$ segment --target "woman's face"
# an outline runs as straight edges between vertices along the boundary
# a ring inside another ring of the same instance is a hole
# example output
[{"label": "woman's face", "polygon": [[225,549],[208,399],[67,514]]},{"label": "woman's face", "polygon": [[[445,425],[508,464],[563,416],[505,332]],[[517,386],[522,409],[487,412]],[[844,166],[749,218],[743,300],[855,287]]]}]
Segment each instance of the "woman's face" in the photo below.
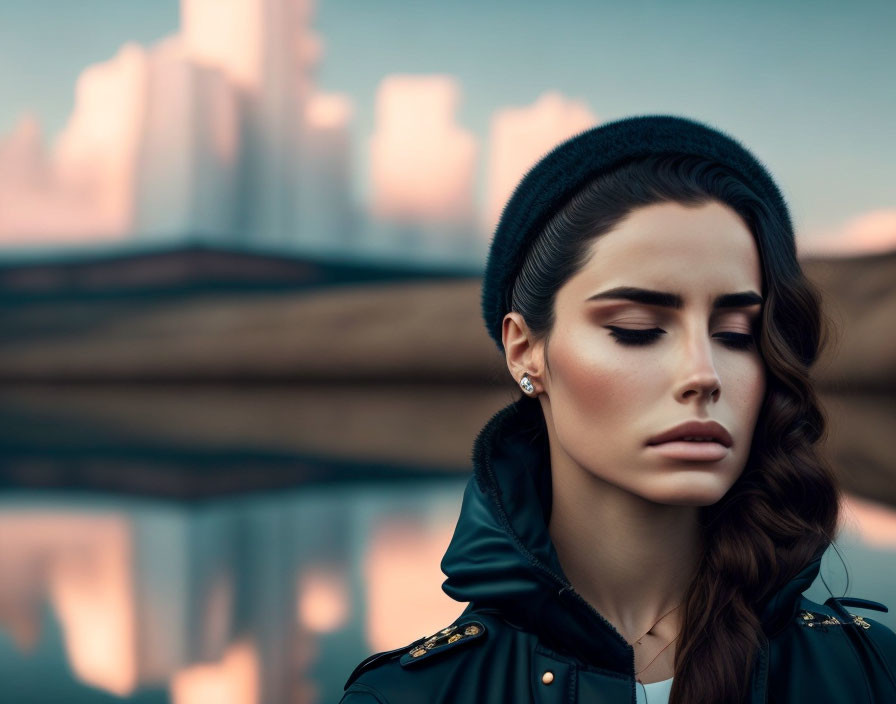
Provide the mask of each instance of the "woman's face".
[{"label": "woman's face", "polygon": [[[539,394],[551,433],[552,457],[567,458],[601,480],[657,503],[700,506],[720,501],[744,469],[765,388],[765,370],[752,333],[758,331],[761,304],[742,300],[732,307],[713,307],[716,298],[730,294],[762,294],[761,264],[753,236],[736,212],[714,200],[697,207],[666,202],[636,209],[614,229],[593,241],[589,262],[557,291],[554,326],[542,354]],[[729,431],[733,443],[718,459],[700,461],[672,456],[647,441],[684,421],[716,421]],[[650,304],[615,297],[594,298],[620,286],[664,292],[681,306]]]}]

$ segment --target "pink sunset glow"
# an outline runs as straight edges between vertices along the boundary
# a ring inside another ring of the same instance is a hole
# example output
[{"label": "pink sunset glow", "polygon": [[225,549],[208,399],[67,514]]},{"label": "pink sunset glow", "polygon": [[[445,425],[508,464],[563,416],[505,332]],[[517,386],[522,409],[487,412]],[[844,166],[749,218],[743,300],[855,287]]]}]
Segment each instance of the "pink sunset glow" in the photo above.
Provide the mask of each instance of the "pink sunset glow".
[{"label": "pink sunset glow", "polygon": [[364,581],[367,588],[367,606],[365,630],[370,647],[375,651],[395,648],[438,630],[454,620],[463,609],[462,605],[448,597],[441,589],[444,576],[440,569],[441,558],[448,546],[454,530],[454,520],[447,520],[436,523],[420,520],[404,520],[384,522],[375,530],[363,565]]},{"label": "pink sunset glow", "polygon": [[820,256],[880,253],[896,249],[896,209],[883,208],[871,211],[855,216],[836,229],[812,234],[798,241],[801,253]]},{"label": "pink sunset glow", "polygon": [[[308,102],[310,115],[330,131],[344,129],[348,114],[345,101],[332,97],[316,100],[309,73],[322,54],[322,42],[309,28],[314,2],[305,0],[181,0],[181,29],[148,48],[126,42],[114,57],[86,68],[77,79],[74,111],[51,148],[46,148],[37,120],[26,116],[12,134],[0,138],[0,242],[16,245],[51,244],[142,238],[175,240],[197,232],[227,238],[235,234],[237,207],[250,215],[248,229],[257,237],[283,237],[283,231],[267,232],[265,222],[291,227],[283,214],[293,207],[296,194],[289,190],[297,169],[309,159],[295,151]],[[252,162],[252,181],[265,185],[248,193],[240,191],[238,174]],[[322,200],[328,205],[338,201],[347,184],[338,184],[338,196]]]},{"label": "pink sunset glow", "polygon": [[129,229],[133,220],[134,169],[143,117],[146,111],[145,95],[148,72],[146,50],[135,44],[126,44],[111,61],[89,67],[77,80],[75,108],[67,125],[59,137],[55,152],[57,173],[62,187],[66,192],[86,193],[93,204],[97,222],[94,227],[103,232],[123,233]]},{"label": "pink sunset glow", "polygon": [[878,549],[896,550],[896,512],[893,508],[853,495],[846,495],[842,505],[842,525],[845,529],[856,533],[863,543]]},{"label": "pink sunset glow", "polygon": [[[116,239],[124,237],[132,228],[134,199],[134,173],[142,121],[145,110],[145,92],[147,77],[147,53],[136,44],[126,44],[112,60],[86,68],[77,81],[74,110],[52,149],[48,153],[34,121],[26,118],[0,148],[0,239],[7,242],[27,243],[47,239],[66,241]],[[30,178],[19,178],[22,173],[31,174]]]},{"label": "pink sunset glow", "polygon": [[[39,119],[26,115],[12,131],[0,137],[0,244],[12,247],[98,242],[182,242],[199,235],[213,245],[236,242],[341,255],[363,251],[407,257],[411,251],[441,258],[483,244],[482,233],[491,233],[512,190],[533,163],[558,143],[599,122],[587,103],[547,89],[530,106],[494,106],[487,139],[482,140],[460,123],[457,114],[463,90],[458,79],[450,74],[378,76],[374,132],[361,138],[369,153],[369,201],[356,204],[351,190],[357,164],[353,130],[354,106],[349,96],[317,93],[314,73],[323,56],[324,41],[311,29],[316,0],[180,0],[179,28],[150,47],[127,41],[110,59],[85,68],[75,83],[74,109],[59,135],[42,135]],[[802,252],[824,256],[877,253],[896,248],[896,209],[882,207],[798,240]],[[477,175],[483,155],[483,196],[479,205]]]},{"label": "pink sunset glow", "polygon": [[238,86],[249,88],[257,86],[262,79],[262,5],[256,0],[182,0],[180,5],[181,31],[186,52],[200,65],[222,69]]},{"label": "pink sunset glow", "polygon": [[193,665],[178,672],[171,678],[171,704],[204,704],[209,701],[218,704],[257,704],[260,700],[260,665],[256,648],[251,642],[239,642],[231,646],[220,661],[215,663]]},{"label": "pink sunset glow", "polygon": [[531,106],[503,108],[495,112],[491,121],[489,144],[485,230],[492,231],[498,222],[502,209],[520,179],[542,156],[559,143],[597,123],[597,118],[583,101],[568,99],[556,92],[543,93]]},{"label": "pink sunset glow", "polygon": [[332,568],[311,567],[302,571],[298,580],[298,588],[297,613],[300,624],[310,631],[317,633],[331,632],[343,627],[349,618],[349,607],[350,597],[348,584],[344,570]]},{"label": "pink sunset glow", "polygon": [[377,94],[375,131],[370,141],[372,212],[378,218],[407,222],[431,221],[463,224],[471,220],[473,213],[472,186],[477,147],[474,137],[455,123],[455,115],[460,93],[458,82],[451,76],[423,76],[395,75],[383,79]]},{"label": "pink sunset glow", "polygon": [[75,677],[85,683],[120,696],[128,695],[136,687],[138,675],[131,524],[125,517],[117,515],[87,515],[40,512],[12,512],[0,517],[0,574],[0,623],[9,624],[19,646],[30,647],[34,641],[40,600],[48,598],[60,622],[67,658]]},{"label": "pink sunset glow", "polygon": [[844,229],[844,240],[850,248],[863,252],[878,252],[896,249],[896,209],[880,209],[858,216],[848,222]]},{"label": "pink sunset glow", "polygon": [[306,107],[305,115],[308,126],[314,129],[323,130],[346,127],[352,117],[353,107],[350,97],[343,94],[329,94],[319,93],[311,96]]}]

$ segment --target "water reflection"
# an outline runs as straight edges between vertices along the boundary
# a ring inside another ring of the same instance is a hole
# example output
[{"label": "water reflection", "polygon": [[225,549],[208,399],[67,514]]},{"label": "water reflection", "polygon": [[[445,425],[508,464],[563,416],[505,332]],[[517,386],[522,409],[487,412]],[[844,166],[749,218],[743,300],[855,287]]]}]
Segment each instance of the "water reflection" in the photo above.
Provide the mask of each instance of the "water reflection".
[{"label": "water reflection", "polygon": [[[332,702],[338,700],[346,676],[354,664],[372,651],[394,648],[441,628],[464,608],[441,593],[440,559],[452,535],[465,480],[442,479],[398,485],[344,485],[187,504],[40,493],[5,494],[0,504],[0,677],[18,701],[107,702],[193,704],[211,701],[227,704]],[[849,593],[896,605],[896,511],[850,497],[838,548],[849,569]],[[837,553],[829,550],[820,573],[835,594],[843,593],[847,578]],[[809,596],[821,602],[829,595],[820,579],[809,590]],[[873,614],[874,618],[896,629],[894,614]]]},{"label": "water reflection", "polygon": [[199,664],[187,667],[175,673],[171,680],[171,701],[175,704],[195,704],[199,702],[213,702],[227,704],[254,704],[260,701],[259,662],[256,648],[249,642],[238,642],[229,648],[219,662],[210,664]]},{"label": "water reflection", "polygon": [[118,695],[126,695],[133,691],[137,678],[136,652],[131,522],[122,514],[58,514],[39,509],[32,511],[5,512],[0,518],[0,531],[3,541],[0,551],[0,620],[22,652],[32,651],[38,643],[41,602],[47,600],[59,624],[63,646],[73,674],[84,683]]},{"label": "water reflection", "polygon": [[297,594],[297,617],[309,630],[318,634],[327,633],[343,628],[349,616],[349,590],[346,570],[342,567],[310,566],[300,570]]}]

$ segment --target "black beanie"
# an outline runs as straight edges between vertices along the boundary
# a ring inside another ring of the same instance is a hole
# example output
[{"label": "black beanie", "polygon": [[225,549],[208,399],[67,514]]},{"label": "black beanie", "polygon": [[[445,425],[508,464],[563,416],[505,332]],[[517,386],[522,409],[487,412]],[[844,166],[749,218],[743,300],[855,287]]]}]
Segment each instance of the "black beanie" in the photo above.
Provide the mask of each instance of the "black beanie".
[{"label": "black beanie", "polygon": [[785,201],[767,170],[751,153],[730,136],[699,122],[675,116],[637,116],[612,122],[587,130],[558,145],[529,170],[517,186],[504,208],[491,243],[483,280],[482,310],[488,332],[502,350],[502,321],[509,309],[510,292],[533,239],[557,211],[584,185],[600,174],[609,172],[631,160],[654,155],[692,155],[708,158],[734,171],[760,198],[793,238],[792,226]]}]

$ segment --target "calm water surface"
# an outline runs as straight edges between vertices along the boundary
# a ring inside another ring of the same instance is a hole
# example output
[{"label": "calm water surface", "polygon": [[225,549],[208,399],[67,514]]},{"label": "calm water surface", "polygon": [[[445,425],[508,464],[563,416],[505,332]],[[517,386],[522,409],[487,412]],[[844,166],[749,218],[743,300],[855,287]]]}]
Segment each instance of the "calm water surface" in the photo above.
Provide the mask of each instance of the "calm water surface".
[{"label": "calm water surface", "polygon": [[[455,479],[384,485],[342,485],[185,504],[73,494],[8,493],[0,497],[0,681],[9,701],[24,702],[235,704],[337,702],[350,669],[370,652],[397,647],[444,627],[465,608],[442,593],[439,563],[453,531],[466,480]],[[896,511],[851,499],[844,531],[836,545],[849,571],[849,594],[896,605]],[[829,549],[820,572],[834,594],[844,594],[847,576],[839,556]],[[819,578],[807,594],[821,603],[830,595]],[[860,612],[896,629],[894,613]]]}]

